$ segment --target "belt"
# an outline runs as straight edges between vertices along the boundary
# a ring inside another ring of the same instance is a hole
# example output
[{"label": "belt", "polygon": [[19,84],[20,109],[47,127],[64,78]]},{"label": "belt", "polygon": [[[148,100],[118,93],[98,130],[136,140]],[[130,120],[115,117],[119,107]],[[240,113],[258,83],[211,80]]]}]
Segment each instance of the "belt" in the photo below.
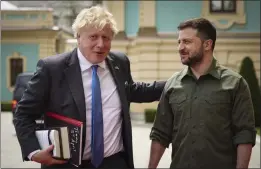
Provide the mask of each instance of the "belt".
[{"label": "belt", "polygon": [[[121,151],[121,152],[116,153],[110,156],[104,158],[104,160],[107,160],[115,158],[120,157],[122,158],[124,154],[125,153]],[[87,166],[85,165],[90,165],[91,163],[91,159],[87,159],[89,160],[82,160],[82,165]]]}]

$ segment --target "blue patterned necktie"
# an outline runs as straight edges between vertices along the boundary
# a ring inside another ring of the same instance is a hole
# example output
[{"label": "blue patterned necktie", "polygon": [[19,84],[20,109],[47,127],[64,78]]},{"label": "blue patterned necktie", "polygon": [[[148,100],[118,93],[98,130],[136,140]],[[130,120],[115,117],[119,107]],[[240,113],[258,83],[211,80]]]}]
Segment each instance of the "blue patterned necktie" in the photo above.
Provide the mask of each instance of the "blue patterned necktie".
[{"label": "blue patterned necktie", "polygon": [[92,68],[92,131],[91,150],[92,156],[91,161],[93,165],[97,168],[102,163],[104,155],[104,148],[103,129],[103,122],[102,105],[101,94],[99,78],[97,74],[97,71],[98,65],[93,65]]}]

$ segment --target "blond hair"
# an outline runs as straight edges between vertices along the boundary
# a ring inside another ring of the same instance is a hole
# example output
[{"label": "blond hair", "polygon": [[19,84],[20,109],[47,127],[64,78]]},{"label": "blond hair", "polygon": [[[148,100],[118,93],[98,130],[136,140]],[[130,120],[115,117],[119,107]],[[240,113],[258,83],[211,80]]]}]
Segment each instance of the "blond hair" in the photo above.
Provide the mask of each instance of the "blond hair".
[{"label": "blond hair", "polygon": [[81,28],[86,27],[90,27],[88,26],[94,27],[98,29],[103,29],[105,25],[109,24],[110,28],[111,27],[114,37],[118,32],[117,25],[115,20],[112,14],[106,9],[100,6],[92,6],[94,7],[84,9],[78,14],[72,26],[72,29],[74,33],[74,36],[77,37],[77,35],[79,32]]}]

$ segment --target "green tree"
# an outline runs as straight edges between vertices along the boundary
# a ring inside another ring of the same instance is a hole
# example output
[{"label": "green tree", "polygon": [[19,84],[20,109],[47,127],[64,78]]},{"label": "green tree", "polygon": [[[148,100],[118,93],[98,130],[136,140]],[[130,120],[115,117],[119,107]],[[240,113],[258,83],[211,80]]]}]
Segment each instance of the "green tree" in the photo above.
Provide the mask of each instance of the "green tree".
[{"label": "green tree", "polygon": [[252,99],[255,115],[256,126],[260,126],[261,120],[261,93],[260,89],[256,75],[254,65],[252,59],[249,57],[245,57],[242,61],[241,67],[240,68],[240,72],[239,72],[244,78],[247,82],[249,86]]}]

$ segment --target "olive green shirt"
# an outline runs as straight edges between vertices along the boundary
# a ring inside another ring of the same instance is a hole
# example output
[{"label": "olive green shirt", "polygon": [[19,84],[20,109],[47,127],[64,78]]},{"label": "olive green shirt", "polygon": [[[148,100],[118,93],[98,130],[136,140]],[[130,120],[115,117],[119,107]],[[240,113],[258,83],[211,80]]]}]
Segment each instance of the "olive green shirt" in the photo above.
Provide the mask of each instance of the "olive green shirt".
[{"label": "olive green shirt", "polygon": [[180,72],[174,74],[167,82],[159,103],[156,118],[150,136],[151,140],[156,140],[167,148],[172,142],[172,162],[170,168],[193,168],[197,167],[212,168],[236,168],[237,148],[237,144],[250,144],[255,145],[255,140],[256,134],[253,107],[249,89],[246,81],[237,73],[218,64],[214,57],[211,66],[205,75],[201,76],[197,81],[190,68],[187,67]]}]

